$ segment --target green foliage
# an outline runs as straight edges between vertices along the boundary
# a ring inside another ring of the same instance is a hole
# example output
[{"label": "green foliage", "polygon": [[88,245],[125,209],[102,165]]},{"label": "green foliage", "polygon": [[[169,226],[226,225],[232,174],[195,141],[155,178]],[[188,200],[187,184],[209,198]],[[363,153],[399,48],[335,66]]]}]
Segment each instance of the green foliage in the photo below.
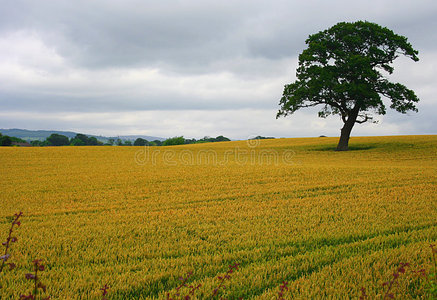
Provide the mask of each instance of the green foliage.
[{"label": "green foliage", "polygon": [[162,146],[163,142],[159,140],[156,140],[152,141],[156,146]]},{"label": "green foliage", "polygon": [[179,136],[181,137],[176,137],[170,138],[166,140],[162,143],[163,146],[178,145],[180,145],[185,144],[185,140],[183,136]]},{"label": "green foliage", "polygon": [[114,141],[115,143],[115,145],[120,146],[132,146],[132,141],[128,140],[126,140],[124,141],[119,138],[118,138]]},{"label": "green foliage", "polygon": [[89,137],[88,140],[88,145],[96,146],[99,145],[103,145],[103,143],[99,141],[98,141],[96,137]]},{"label": "green foliage", "polygon": [[19,143],[26,143],[28,142],[20,138],[16,137],[10,137],[12,142]]},{"label": "green foliage", "polygon": [[360,21],[353,23],[339,23],[329,29],[310,36],[306,41],[308,47],[299,57],[299,66],[297,70],[297,80],[293,83],[285,86],[283,96],[280,101],[281,107],[276,117],[289,115],[301,108],[319,105],[324,105],[319,113],[319,117],[326,117],[332,114],[339,114],[345,123],[355,108],[358,109],[358,117],[354,122],[363,123],[373,119],[372,111],[378,114],[386,114],[386,109],[380,95],[390,98],[392,102],[390,107],[404,114],[410,110],[417,111],[415,105],[419,100],[414,92],[399,83],[391,83],[383,75],[381,71],[391,74],[394,69],[391,65],[400,53],[418,62],[418,51],[414,50],[405,37],[397,35],[390,30],[373,23]]},{"label": "green foliage", "polygon": [[437,299],[437,273],[434,273],[430,275],[430,280],[428,284],[427,290],[427,294],[431,297],[428,299]]},{"label": "green foliage", "polygon": [[41,141],[39,140],[34,140],[29,143],[33,146],[41,146]]},{"label": "green foliage", "polygon": [[69,145],[69,141],[68,137],[63,135],[57,134],[53,133],[55,134],[51,134],[47,139],[47,143],[48,142],[50,146],[60,146]]},{"label": "green foliage", "polygon": [[250,140],[254,140],[269,139],[275,139],[275,137],[268,137],[260,136],[256,136],[256,137],[250,139]]},{"label": "green foliage", "polygon": [[217,142],[230,141],[230,139],[221,135],[219,137],[218,135],[215,139],[215,142]]},{"label": "green foliage", "polygon": [[214,138],[206,136],[204,138],[197,140],[193,138],[194,139],[187,139],[185,140],[185,144],[191,144],[202,143],[217,142],[230,141],[230,139],[221,135]]},{"label": "green foliage", "polygon": [[428,282],[428,291],[427,291],[430,297],[428,298],[433,299],[437,299],[437,249],[434,244],[430,245],[430,246],[432,254],[432,260],[434,264],[434,269],[429,275]]},{"label": "green foliage", "polygon": [[[73,140],[71,141],[76,140],[76,143],[79,145],[87,145],[89,144],[89,140],[88,136],[78,133],[80,134],[76,134],[76,136],[72,139]],[[80,141],[82,142],[79,142]]]},{"label": "green foliage", "polygon": [[12,141],[11,137],[7,136],[0,136],[0,146],[11,146],[12,142]]},{"label": "green foliage", "polygon": [[76,136],[70,140],[70,145],[75,146],[82,146],[89,145],[93,146],[98,145],[103,145],[103,143],[99,141],[98,141],[96,137],[88,137],[87,135],[81,134],[76,134]]},{"label": "green foliage", "polygon": [[80,139],[75,137],[76,138],[71,139],[70,144],[70,145],[75,146],[84,146],[85,144],[85,142],[84,141]]},{"label": "green foliage", "polygon": [[145,139],[141,138],[137,138],[134,143],[134,146],[145,146],[149,145],[149,142]]},{"label": "green foliage", "polygon": [[42,146],[49,146],[49,144],[47,140],[42,141],[38,140],[33,140],[35,141],[31,141],[30,144],[33,146],[41,147]]},{"label": "green foliage", "polygon": [[185,139],[185,144],[192,144],[199,143],[199,141],[197,141],[197,140],[193,138],[194,139]]}]

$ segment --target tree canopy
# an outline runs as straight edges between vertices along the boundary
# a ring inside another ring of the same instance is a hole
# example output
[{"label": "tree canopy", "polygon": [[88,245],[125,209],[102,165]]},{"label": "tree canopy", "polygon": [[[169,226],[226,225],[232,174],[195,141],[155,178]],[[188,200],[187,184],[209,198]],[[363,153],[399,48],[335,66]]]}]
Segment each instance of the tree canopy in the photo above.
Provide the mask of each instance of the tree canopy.
[{"label": "tree canopy", "polygon": [[185,144],[185,140],[183,136],[178,136],[180,137],[176,137],[170,138],[166,140],[162,143],[163,146],[180,145],[181,145]]},{"label": "tree canopy", "polygon": [[47,138],[49,145],[54,146],[60,146],[69,145],[69,140],[67,136],[62,135],[54,133]]},{"label": "tree canopy", "polygon": [[10,137],[6,135],[4,136],[0,134],[0,146],[11,146],[12,142],[12,141],[11,137]]},{"label": "tree canopy", "polygon": [[391,30],[366,21],[359,21],[352,23],[339,23],[328,29],[312,35],[306,40],[307,48],[299,56],[299,65],[296,72],[297,80],[293,83],[286,85],[280,103],[280,108],[276,118],[289,115],[300,109],[320,105],[319,117],[325,118],[330,115],[339,115],[344,124],[337,150],[347,150],[351,130],[355,123],[363,123],[374,120],[374,114],[386,114],[386,107],[381,97],[385,97],[391,100],[390,108],[402,113],[409,111],[418,111],[415,105],[419,100],[413,91],[399,83],[392,83],[384,76],[394,71],[392,64],[395,59],[402,55],[410,58],[414,61],[418,61],[418,53],[407,40],[407,38],[396,34]]},{"label": "tree canopy", "polygon": [[145,139],[141,138],[137,138],[134,142],[134,144],[132,145],[137,146],[145,146],[149,145],[149,142]]}]

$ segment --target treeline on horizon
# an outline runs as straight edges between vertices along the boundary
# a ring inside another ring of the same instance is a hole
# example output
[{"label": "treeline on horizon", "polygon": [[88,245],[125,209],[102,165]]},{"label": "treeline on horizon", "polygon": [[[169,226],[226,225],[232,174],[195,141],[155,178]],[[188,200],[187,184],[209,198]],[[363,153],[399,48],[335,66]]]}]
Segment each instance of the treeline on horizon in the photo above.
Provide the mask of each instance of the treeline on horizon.
[{"label": "treeline on horizon", "polygon": [[22,145],[39,147],[50,146],[125,146],[163,146],[178,145],[202,143],[217,142],[230,141],[230,139],[221,135],[215,138],[211,137],[205,137],[201,139],[186,139],[182,136],[170,138],[163,141],[159,140],[148,141],[148,140],[142,138],[138,138],[133,142],[129,140],[122,140],[119,138],[109,138],[106,144],[94,137],[90,137],[84,134],[76,134],[76,136],[70,139],[64,135],[53,133],[43,141],[37,140],[32,141],[29,143],[21,138],[7,136],[0,133],[0,146],[12,146],[16,145],[18,146]]}]

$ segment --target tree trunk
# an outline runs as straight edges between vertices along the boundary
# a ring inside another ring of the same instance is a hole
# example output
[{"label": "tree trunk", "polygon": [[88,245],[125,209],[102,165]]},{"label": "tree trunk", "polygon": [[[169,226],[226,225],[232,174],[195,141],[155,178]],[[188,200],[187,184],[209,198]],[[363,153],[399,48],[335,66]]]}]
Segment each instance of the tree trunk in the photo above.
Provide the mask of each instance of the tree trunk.
[{"label": "tree trunk", "polygon": [[341,130],[341,134],[339,142],[337,146],[336,151],[347,151],[348,149],[348,144],[350,136],[350,135],[353,125],[351,125],[347,123],[346,122]]},{"label": "tree trunk", "polygon": [[339,142],[337,146],[336,151],[347,151],[348,149],[348,143],[350,138],[350,134],[357,118],[359,110],[356,106],[351,112],[349,117],[341,130],[341,134]]}]

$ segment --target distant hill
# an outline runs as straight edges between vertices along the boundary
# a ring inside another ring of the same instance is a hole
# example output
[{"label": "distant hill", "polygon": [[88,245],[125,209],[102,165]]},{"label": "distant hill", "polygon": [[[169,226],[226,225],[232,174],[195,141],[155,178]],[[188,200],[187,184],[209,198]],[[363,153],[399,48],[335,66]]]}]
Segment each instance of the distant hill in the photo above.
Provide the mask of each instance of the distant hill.
[{"label": "distant hill", "polygon": [[163,141],[167,139],[165,138],[152,136],[136,135],[126,135],[128,136],[124,136],[110,137],[113,138],[119,138],[122,140],[129,140],[134,141],[138,138],[142,138],[148,140],[146,141],[151,141],[158,140]]},{"label": "distant hill", "polygon": [[[10,136],[20,138],[27,141],[39,140],[43,141],[53,133],[64,135],[70,138],[76,137],[77,132],[66,131],[44,130],[36,130],[14,129],[0,129],[1,134]],[[157,140],[164,141],[166,138],[152,136],[138,135],[132,135],[112,137],[99,136],[91,135],[83,133],[90,137],[96,137],[98,141],[107,142],[110,138],[115,139],[119,138],[124,141],[127,140],[135,141],[137,138],[141,138],[145,139],[149,141]]]}]

